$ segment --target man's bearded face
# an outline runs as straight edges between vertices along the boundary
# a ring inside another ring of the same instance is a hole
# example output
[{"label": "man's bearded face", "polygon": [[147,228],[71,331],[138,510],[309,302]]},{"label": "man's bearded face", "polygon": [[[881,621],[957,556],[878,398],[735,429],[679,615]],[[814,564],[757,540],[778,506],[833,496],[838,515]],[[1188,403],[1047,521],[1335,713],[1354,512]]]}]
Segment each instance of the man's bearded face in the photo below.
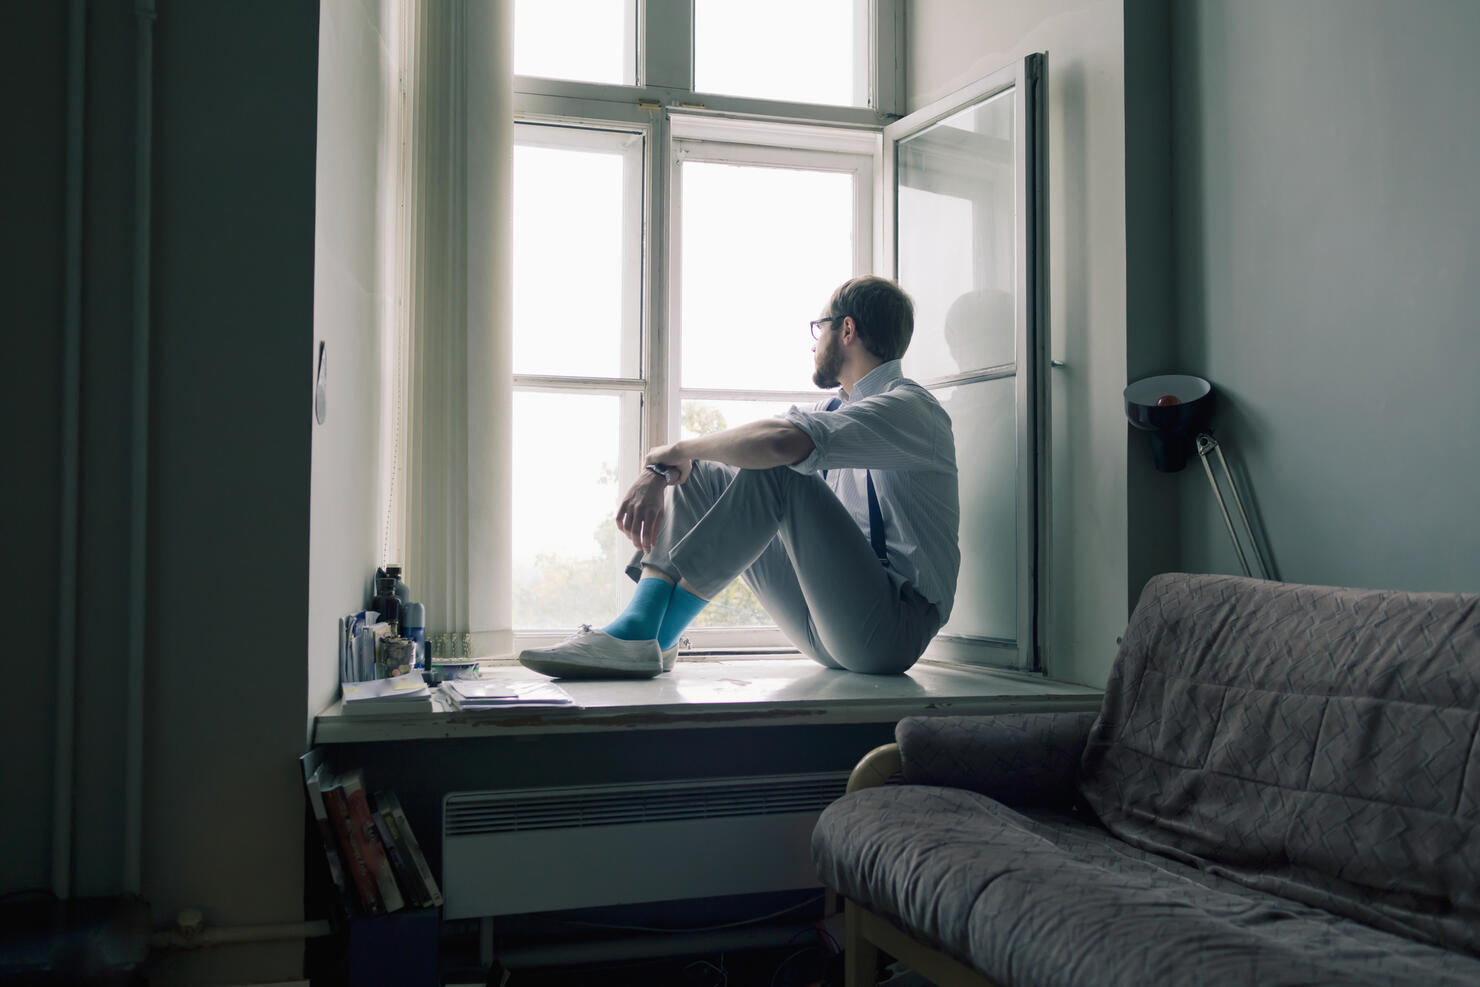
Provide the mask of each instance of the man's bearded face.
[{"label": "man's bearded face", "polygon": [[839,376],[843,363],[843,353],[838,338],[837,328],[841,326],[841,321],[828,324],[816,349],[813,382],[820,389],[828,390],[836,388],[840,385]]}]

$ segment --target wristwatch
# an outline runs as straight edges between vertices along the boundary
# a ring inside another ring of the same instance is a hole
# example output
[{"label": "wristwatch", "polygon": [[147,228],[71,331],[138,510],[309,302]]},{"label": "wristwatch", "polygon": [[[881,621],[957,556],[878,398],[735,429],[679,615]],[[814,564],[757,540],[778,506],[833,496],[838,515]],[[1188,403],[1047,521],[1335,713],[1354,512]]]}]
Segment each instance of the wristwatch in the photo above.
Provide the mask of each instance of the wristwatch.
[{"label": "wristwatch", "polygon": [[673,486],[678,484],[678,471],[676,467],[669,466],[655,463],[646,465],[646,469],[663,477],[669,486]]}]

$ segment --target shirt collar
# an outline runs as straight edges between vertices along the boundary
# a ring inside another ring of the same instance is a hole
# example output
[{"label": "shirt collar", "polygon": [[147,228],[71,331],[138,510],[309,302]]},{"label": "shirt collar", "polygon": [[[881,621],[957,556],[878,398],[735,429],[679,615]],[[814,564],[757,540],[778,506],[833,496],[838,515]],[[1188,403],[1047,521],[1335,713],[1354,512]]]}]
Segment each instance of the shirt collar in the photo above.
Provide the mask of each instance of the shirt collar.
[{"label": "shirt collar", "polygon": [[896,359],[882,363],[860,379],[851,393],[845,393],[840,389],[837,394],[843,403],[847,403],[884,392],[891,385],[903,377],[901,360]]}]

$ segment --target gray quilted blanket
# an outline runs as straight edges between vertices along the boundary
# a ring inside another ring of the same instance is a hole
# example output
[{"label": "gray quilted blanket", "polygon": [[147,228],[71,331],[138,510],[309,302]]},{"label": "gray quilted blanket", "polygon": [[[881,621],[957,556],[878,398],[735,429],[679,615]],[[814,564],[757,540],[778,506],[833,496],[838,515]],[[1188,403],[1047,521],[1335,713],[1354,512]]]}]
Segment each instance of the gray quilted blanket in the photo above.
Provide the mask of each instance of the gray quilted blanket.
[{"label": "gray quilted blanket", "polygon": [[1168,574],[1150,581],[1131,620],[1084,754],[1079,791],[1103,824],[1120,839],[1250,888],[1271,892],[1405,936],[1480,956],[1480,596],[1386,592],[1270,583],[1233,577]]},{"label": "gray quilted blanket", "polygon": [[1470,987],[1480,983],[1480,960],[1375,929],[1328,911],[1255,891],[1191,865],[1127,845],[1083,815],[1046,808],[1016,810],[974,791],[909,783],[868,789],[841,798],[823,813],[812,841],[820,879],[909,930],[913,936],[970,964],[999,984],[1021,987]]},{"label": "gray quilted blanket", "polygon": [[856,791],[824,810],[813,836],[813,855],[821,881],[1004,984],[1020,987],[1186,985],[1478,985],[1480,970],[1480,596],[1393,593],[1278,584],[1229,577],[1170,574],[1149,583],[1127,628],[1100,713],[908,718],[897,729],[906,784]]}]

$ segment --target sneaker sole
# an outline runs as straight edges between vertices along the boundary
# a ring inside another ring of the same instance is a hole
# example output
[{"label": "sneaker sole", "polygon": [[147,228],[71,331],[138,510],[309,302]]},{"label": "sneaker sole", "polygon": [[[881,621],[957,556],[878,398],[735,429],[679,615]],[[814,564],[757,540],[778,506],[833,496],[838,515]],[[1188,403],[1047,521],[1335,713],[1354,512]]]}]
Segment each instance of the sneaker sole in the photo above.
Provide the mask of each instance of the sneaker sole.
[{"label": "sneaker sole", "polygon": [[577,679],[649,679],[666,670],[660,667],[645,668],[601,666],[526,652],[519,655],[518,660],[521,665],[534,671],[553,677]]}]

